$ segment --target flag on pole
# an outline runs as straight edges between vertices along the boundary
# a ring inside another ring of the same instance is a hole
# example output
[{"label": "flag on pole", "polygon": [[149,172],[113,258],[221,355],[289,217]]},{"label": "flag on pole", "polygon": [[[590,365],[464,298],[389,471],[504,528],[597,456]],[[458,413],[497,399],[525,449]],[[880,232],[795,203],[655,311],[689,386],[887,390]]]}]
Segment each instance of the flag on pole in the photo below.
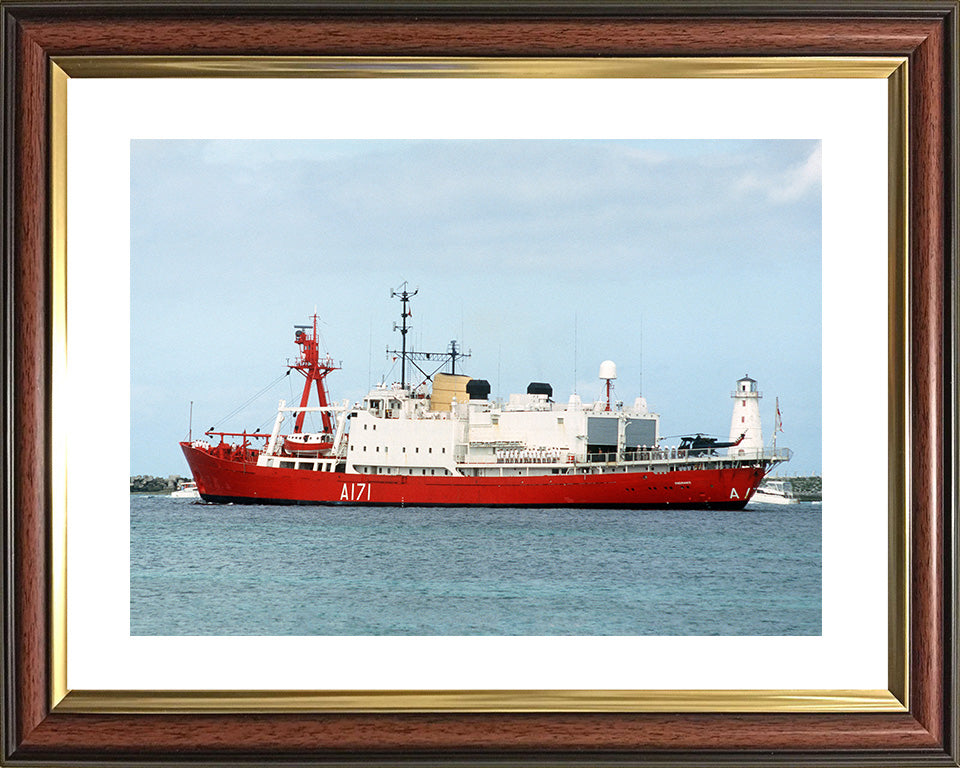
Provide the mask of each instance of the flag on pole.
[{"label": "flag on pole", "polygon": [[776,398],[776,418],[775,429],[774,434],[778,431],[782,433],[784,432],[782,425],[782,418],[781,413],[779,407],[779,398]]}]

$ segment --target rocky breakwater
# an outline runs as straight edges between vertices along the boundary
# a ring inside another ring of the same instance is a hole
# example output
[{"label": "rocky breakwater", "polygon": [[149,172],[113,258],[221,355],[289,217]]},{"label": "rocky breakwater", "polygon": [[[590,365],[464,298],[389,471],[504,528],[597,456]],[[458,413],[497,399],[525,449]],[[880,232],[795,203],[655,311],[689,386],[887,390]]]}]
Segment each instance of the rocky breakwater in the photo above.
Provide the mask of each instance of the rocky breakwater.
[{"label": "rocky breakwater", "polygon": [[190,482],[192,478],[187,478],[175,475],[170,475],[166,477],[161,477],[142,475],[130,477],[130,493],[169,493],[175,490],[184,482]]},{"label": "rocky breakwater", "polygon": [[790,482],[794,495],[801,501],[822,501],[822,477],[818,475],[813,476],[799,476],[779,478]]}]

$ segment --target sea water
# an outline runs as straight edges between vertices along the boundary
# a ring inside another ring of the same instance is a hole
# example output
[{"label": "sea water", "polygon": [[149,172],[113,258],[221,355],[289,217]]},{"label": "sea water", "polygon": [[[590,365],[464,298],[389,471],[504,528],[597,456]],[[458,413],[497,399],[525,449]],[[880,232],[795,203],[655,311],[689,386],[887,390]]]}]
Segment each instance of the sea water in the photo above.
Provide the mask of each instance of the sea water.
[{"label": "sea water", "polygon": [[131,500],[131,586],[130,629],[132,635],[819,635],[821,631],[821,516],[819,504],[757,505],[739,511],[663,510],[273,506],[217,505],[169,497],[132,495]]}]

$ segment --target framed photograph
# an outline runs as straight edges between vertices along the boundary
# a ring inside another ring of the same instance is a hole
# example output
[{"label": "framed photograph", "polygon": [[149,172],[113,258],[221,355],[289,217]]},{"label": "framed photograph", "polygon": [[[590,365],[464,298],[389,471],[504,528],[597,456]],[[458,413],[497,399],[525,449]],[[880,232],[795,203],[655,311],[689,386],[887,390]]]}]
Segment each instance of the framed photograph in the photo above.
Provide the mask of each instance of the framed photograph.
[{"label": "framed photograph", "polygon": [[[956,3],[738,5],[330,5],[3,2],[5,515],[3,760],[12,764],[160,762],[692,764],[958,763],[956,604]],[[158,480],[184,486],[163,498],[128,492]],[[794,507],[784,479],[792,475],[810,499]]]}]

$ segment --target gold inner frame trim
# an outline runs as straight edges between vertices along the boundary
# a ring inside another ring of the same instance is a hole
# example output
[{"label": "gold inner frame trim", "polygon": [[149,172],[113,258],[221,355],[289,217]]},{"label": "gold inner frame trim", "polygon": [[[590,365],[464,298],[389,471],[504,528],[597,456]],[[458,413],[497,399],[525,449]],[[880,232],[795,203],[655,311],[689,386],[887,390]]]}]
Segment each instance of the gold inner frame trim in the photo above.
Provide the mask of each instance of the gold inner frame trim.
[{"label": "gold inner frame trim", "polygon": [[268,57],[221,56],[199,57],[160,56],[60,56],[52,60],[71,77],[128,78],[244,77],[249,78],[300,77],[385,78],[389,77],[472,78],[523,77],[528,78],[888,78],[906,61],[903,57],[803,57],[589,58],[313,57],[286,56]]},{"label": "gold inner frame trim", "polygon": [[67,296],[66,215],[67,87],[68,77],[62,69],[54,64],[51,68],[49,82],[50,110],[50,221],[51,265],[51,373],[53,385],[51,389],[51,475],[50,548],[52,566],[50,573],[51,603],[51,698],[55,703],[67,694],[66,560],[67,556],[67,444],[66,413],[67,335],[66,308]]},{"label": "gold inner frame trim", "polygon": [[332,691],[73,691],[57,707],[57,712],[116,713],[182,712],[237,713],[248,712],[301,713],[360,712],[373,713],[428,712],[700,712],[736,713],[757,712],[878,712],[907,711],[889,691],[875,690],[556,690],[391,691]]},{"label": "gold inner frame trim", "polygon": [[[50,226],[52,293],[51,542],[51,706],[55,711],[76,713],[409,712],[907,712],[909,684],[909,519],[907,510],[909,417],[906,369],[908,334],[907,297],[908,287],[907,60],[902,57],[613,58],[597,59],[560,58],[308,57],[202,57],[82,56],[52,58],[50,74]],[[888,138],[889,476],[888,690],[593,690],[253,691],[69,690],[67,683],[67,461],[64,396],[67,365],[67,253],[66,249],[67,133],[67,86],[70,78],[300,77],[619,78],[871,78],[888,80]]]},{"label": "gold inner frame trim", "polygon": [[904,62],[888,79],[888,427],[888,674],[888,684],[891,692],[909,709],[909,629],[911,516],[908,503],[910,478],[911,436],[909,400],[910,392],[907,371],[909,332],[909,220],[909,154],[907,150],[909,89],[908,63]]}]

